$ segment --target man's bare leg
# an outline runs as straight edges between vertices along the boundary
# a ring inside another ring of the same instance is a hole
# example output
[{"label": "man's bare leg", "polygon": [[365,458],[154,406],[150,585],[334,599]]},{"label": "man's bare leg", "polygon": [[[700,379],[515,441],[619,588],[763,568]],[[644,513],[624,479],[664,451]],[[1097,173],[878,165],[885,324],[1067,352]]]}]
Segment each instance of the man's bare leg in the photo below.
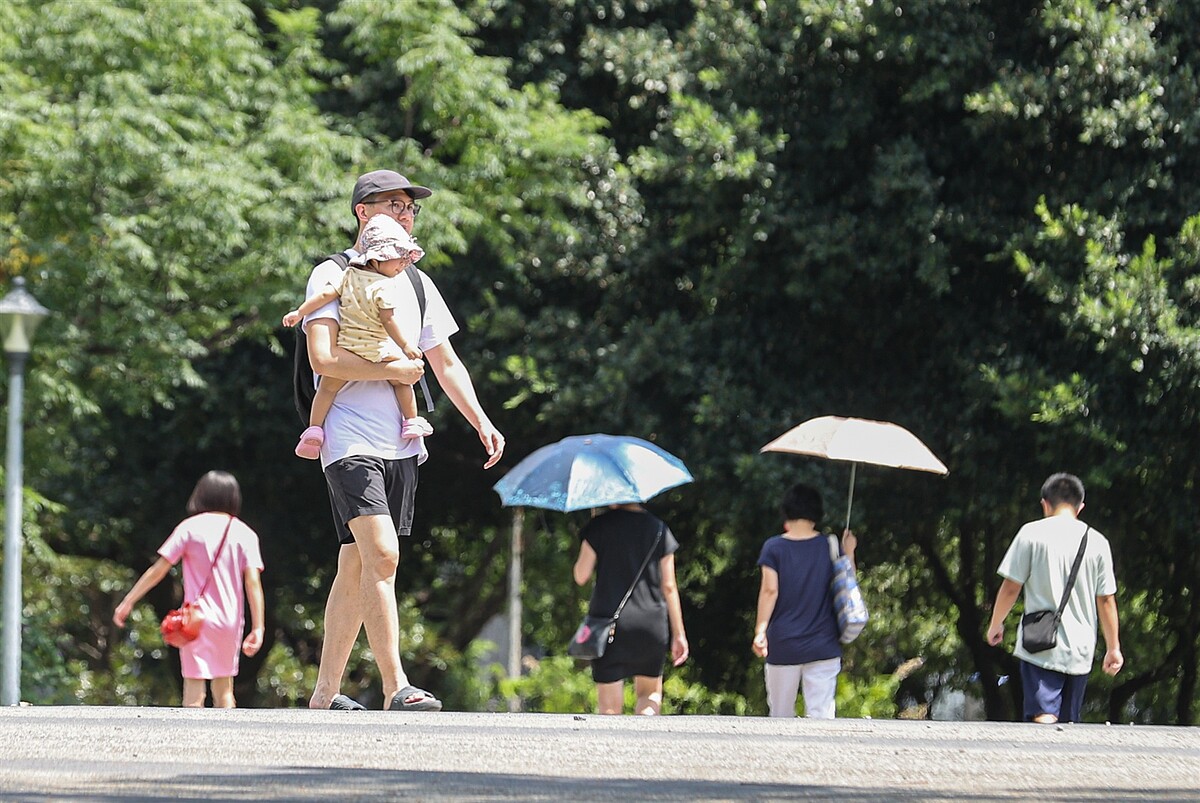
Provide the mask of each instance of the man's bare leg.
[{"label": "man's bare leg", "polygon": [[335,695],[339,693],[345,669],[363,623],[361,580],[362,566],[357,545],[352,543],[341,546],[338,559],[338,569],[333,582],[325,610],[325,630],[316,685],[308,707],[316,709],[328,709]]},{"label": "man's bare leg", "polygon": [[349,526],[356,540],[361,567],[360,575],[362,620],[382,680],[383,708],[387,708],[396,692],[408,685],[408,679],[402,667],[399,649],[400,645],[395,582],[400,553],[399,539],[390,516],[361,516],[350,521]]}]

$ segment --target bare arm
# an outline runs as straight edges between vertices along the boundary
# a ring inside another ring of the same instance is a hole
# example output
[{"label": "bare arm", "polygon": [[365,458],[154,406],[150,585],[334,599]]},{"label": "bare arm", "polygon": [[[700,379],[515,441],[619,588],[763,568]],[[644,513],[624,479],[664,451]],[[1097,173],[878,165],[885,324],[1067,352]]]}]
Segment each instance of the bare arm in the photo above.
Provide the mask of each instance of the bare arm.
[{"label": "bare arm", "polygon": [[845,556],[849,558],[852,569],[857,570],[855,555],[857,544],[857,538],[853,532],[847,527],[843,533],[841,541],[842,551]]},{"label": "bare arm", "polygon": [[458,410],[477,432],[489,458],[484,465],[485,469],[492,467],[501,459],[505,445],[504,437],[494,426],[480,405],[468,371],[448,340],[425,352],[425,357],[447,395]]},{"label": "bare arm", "polygon": [[1022,589],[1022,584],[1009,579],[1005,578],[997,594],[987,635],[987,643],[993,646],[999,645],[1003,638],[1004,630],[1003,623],[1016,601]]},{"label": "bare arm", "polygon": [[758,599],[756,621],[752,649],[757,656],[765,658],[768,653],[768,645],[766,635],[766,630],[774,610],[778,595],[778,573],[773,569],[766,566],[761,567],[762,577]]},{"label": "bare arm", "polygon": [[580,548],[580,552],[576,562],[573,568],[573,578],[577,585],[581,586],[587,583],[591,577],[595,567],[597,556],[594,550],[588,542],[583,541]]},{"label": "bare arm", "polygon": [[1107,650],[1103,662],[1103,671],[1110,675],[1115,675],[1123,668],[1124,660],[1120,647],[1119,636],[1119,621],[1116,602],[1114,595],[1097,596],[1097,611]]},{"label": "bare arm", "polygon": [[307,344],[310,362],[317,374],[347,381],[389,380],[394,379],[410,385],[418,381],[424,370],[424,363],[419,360],[399,360],[383,363],[372,363],[336,345],[339,326],[332,318],[322,318],[309,322],[307,330]]},{"label": "bare arm", "polygon": [[682,665],[689,657],[690,651],[684,627],[680,598],[676,579],[674,555],[670,554],[663,557],[660,562],[661,578],[661,590],[667,606],[668,618],[672,636],[671,649],[674,667]]},{"label": "bare arm", "polygon": [[284,326],[292,327],[301,321],[303,317],[314,312],[329,303],[340,297],[339,290],[332,285],[327,285],[325,289],[309,298],[296,309],[286,314],[282,320]]},{"label": "bare arm", "polygon": [[381,323],[391,339],[397,344],[409,359],[416,360],[421,357],[421,353],[409,344],[395,319],[394,309],[380,309]]},{"label": "bare arm", "polygon": [[134,606],[144,597],[146,593],[160,582],[169,572],[172,564],[164,558],[160,556],[143,574],[123,599],[114,612],[113,621],[118,627],[123,627]]},{"label": "bare arm", "polygon": [[255,568],[245,568],[244,573],[244,583],[251,616],[251,629],[242,642],[242,650],[245,655],[252,656],[256,654],[262,646],[264,634],[264,613],[265,607],[261,581],[261,572]]}]

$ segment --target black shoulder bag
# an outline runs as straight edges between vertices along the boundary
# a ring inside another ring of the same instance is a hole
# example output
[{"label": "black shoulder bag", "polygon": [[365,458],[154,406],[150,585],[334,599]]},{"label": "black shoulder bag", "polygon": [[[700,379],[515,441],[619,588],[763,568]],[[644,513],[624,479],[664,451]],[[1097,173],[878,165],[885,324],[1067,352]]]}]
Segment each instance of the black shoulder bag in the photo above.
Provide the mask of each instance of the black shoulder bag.
[{"label": "black shoulder bag", "polygon": [[1024,614],[1021,620],[1021,642],[1024,649],[1030,653],[1044,652],[1055,647],[1057,643],[1057,632],[1060,621],[1078,574],[1086,548],[1090,524],[1085,530],[1058,607],[1056,611],[1038,611]]},{"label": "black shoulder bag", "polygon": [[567,650],[567,654],[575,658],[586,661],[598,659],[604,655],[607,647],[615,638],[617,620],[640,579],[665,532],[665,524],[660,522],[659,531],[651,548],[645,557],[632,583],[611,617],[598,617],[587,615],[573,636]]}]

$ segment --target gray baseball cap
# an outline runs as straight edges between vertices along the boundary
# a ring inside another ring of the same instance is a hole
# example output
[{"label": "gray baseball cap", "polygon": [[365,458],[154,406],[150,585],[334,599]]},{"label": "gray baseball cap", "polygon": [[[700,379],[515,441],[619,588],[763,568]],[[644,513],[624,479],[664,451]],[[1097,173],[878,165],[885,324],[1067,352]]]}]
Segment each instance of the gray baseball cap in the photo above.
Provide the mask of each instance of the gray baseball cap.
[{"label": "gray baseball cap", "polygon": [[363,174],[357,179],[352,194],[352,214],[356,214],[355,210],[358,204],[363,202],[372,195],[393,190],[405,190],[413,200],[425,198],[432,195],[432,190],[422,186],[412,184],[406,177],[394,171],[388,170],[377,170]]}]

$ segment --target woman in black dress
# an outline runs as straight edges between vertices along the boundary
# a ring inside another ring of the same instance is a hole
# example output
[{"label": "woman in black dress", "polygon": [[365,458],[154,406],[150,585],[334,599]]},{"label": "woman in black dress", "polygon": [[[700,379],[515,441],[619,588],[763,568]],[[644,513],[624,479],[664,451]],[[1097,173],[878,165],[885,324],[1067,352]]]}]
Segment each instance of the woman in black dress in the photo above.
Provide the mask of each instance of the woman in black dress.
[{"label": "woman in black dress", "polygon": [[573,573],[576,584],[585,585],[595,572],[596,579],[588,612],[593,616],[611,617],[630,587],[648,553],[653,552],[617,622],[615,636],[602,658],[592,661],[592,674],[597,686],[599,714],[623,714],[624,680],[633,676],[637,701],[634,713],[652,715],[661,711],[664,658],[669,645],[674,667],[683,664],[689,654],[675,574],[674,555],[679,543],[663,522],[636,504],[614,505],[590,521],[581,532],[582,543]]}]

